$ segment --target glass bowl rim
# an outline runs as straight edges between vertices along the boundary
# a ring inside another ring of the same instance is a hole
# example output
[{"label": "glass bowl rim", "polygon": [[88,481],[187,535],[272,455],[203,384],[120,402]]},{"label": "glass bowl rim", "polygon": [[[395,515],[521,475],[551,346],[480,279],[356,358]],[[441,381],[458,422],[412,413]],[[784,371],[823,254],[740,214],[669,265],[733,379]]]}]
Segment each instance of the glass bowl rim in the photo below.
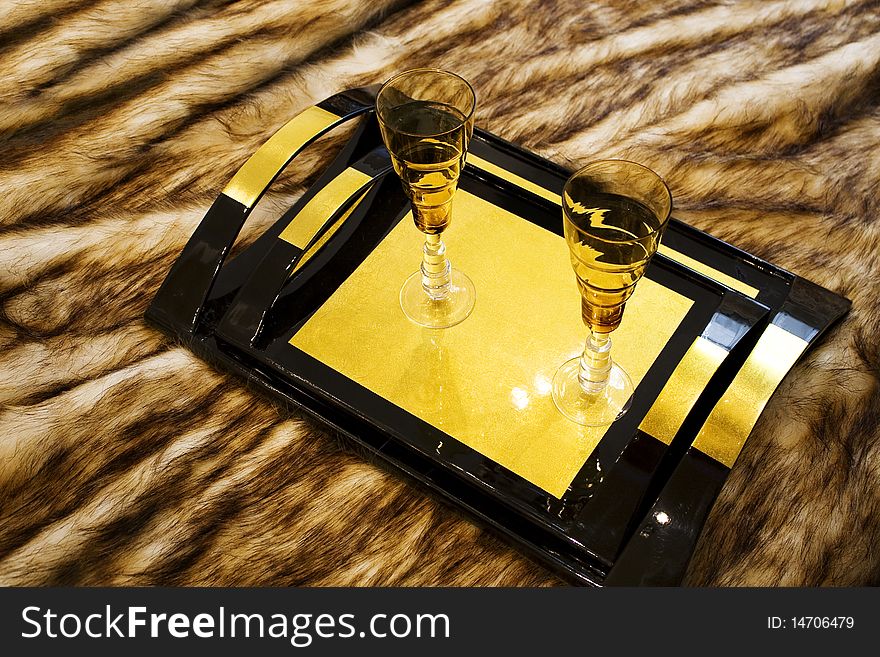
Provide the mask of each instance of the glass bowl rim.
[{"label": "glass bowl rim", "polygon": [[470,110],[460,124],[446,131],[429,135],[423,135],[395,129],[395,132],[412,136],[420,136],[427,137],[443,135],[459,129],[470,122],[474,115],[477,103],[476,93],[470,82],[460,75],[451,71],[444,69],[429,67],[419,67],[399,72],[391,77],[383,83],[376,95],[375,110],[377,118],[381,123],[386,124],[379,109],[379,99],[385,89],[392,83],[402,77],[417,73],[436,73],[455,78],[464,83],[464,84],[469,91],[472,99]]},{"label": "glass bowl rim", "polygon": [[[657,173],[645,165],[626,159],[602,159],[589,162],[571,174],[565,183],[561,198],[561,203],[565,221],[571,224],[573,229],[594,239],[607,243],[620,244],[634,244],[653,237],[663,231],[671,218],[673,206],[673,200],[671,192],[665,180]],[[582,175],[590,169],[606,164],[623,164],[637,168],[649,174],[658,180],[665,191],[665,195],[668,200],[668,208],[664,217],[660,218],[660,222],[657,228],[643,236],[631,239],[612,239],[596,236],[576,226],[568,217],[564,199],[574,179]]]}]

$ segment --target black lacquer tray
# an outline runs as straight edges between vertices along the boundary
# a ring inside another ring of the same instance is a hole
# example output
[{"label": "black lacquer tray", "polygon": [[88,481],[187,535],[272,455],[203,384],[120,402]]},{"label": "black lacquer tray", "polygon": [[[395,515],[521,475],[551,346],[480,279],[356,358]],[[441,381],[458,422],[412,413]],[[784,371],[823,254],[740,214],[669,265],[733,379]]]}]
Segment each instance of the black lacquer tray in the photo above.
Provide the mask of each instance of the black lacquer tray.
[{"label": "black lacquer tray", "polygon": [[[569,172],[488,133],[476,130],[456,200],[454,223],[446,236],[452,263],[468,272],[477,285],[477,307],[460,326],[436,332],[407,322],[396,302],[400,283],[418,266],[420,237],[408,216],[409,206],[383,147],[372,111],[375,87],[339,93],[291,120],[248,160],[216,200],[173,267],[148,310],[146,318],[205,359],[244,377],[254,388],[303,409],[343,433],[362,448],[456,504],[571,581],[589,584],[675,584],[680,581],[710,507],[762,410],[784,375],[821,333],[849,310],[848,300],[672,219],[659,251],[627,307],[613,350],[637,383],[631,411],[608,429],[584,429],[558,415],[549,395],[549,381],[559,364],[581,349],[584,336],[577,292],[563,239],[559,194]],[[360,125],[312,187],[274,226],[228,263],[224,261],[248,214],[279,172],[306,146],[338,124],[357,118]]]}]

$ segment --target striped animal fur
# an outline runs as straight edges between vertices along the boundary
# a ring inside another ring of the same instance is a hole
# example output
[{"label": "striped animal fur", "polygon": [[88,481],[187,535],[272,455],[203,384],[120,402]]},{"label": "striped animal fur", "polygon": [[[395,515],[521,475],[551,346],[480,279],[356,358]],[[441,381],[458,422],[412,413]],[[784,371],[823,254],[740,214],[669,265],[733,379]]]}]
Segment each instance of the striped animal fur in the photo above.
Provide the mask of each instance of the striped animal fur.
[{"label": "striped animal fur", "polygon": [[[175,257],[217,193],[250,153],[293,114],[341,89],[378,82],[405,68],[427,65],[450,68],[470,79],[478,91],[478,125],[568,166],[607,155],[641,161],[663,174],[671,185],[679,218],[853,299],[851,315],[789,376],[766,410],[714,507],[687,578],[694,585],[847,585],[880,583],[880,302],[873,284],[880,270],[880,8],[878,0],[679,0],[582,2],[578,0],[302,0],[140,0],[11,0],[0,7],[0,381],[0,584],[549,585],[558,580],[446,506],[354,453],[309,420],[283,413],[144,325],[141,315]],[[336,136],[312,150],[278,180],[245,229],[241,242],[248,243],[300,195],[315,169],[340,141]]]}]

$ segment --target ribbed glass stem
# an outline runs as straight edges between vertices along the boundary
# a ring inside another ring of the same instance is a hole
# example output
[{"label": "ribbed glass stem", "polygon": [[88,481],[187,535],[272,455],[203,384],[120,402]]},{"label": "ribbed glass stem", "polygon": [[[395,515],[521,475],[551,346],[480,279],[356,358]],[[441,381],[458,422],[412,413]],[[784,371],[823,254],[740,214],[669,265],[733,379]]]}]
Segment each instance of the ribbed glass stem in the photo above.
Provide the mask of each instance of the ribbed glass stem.
[{"label": "ribbed glass stem", "polygon": [[423,251],[423,260],[420,268],[422,277],[422,285],[427,295],[435,300],[445,299],[449,294],[451,275],[451,266],[446,256],[446,248],[439,234],[427,234]]},{"label": "ribbed glass stem", "polygon": [[579,368],[578,379],[581,386],[587,394],[596,394],[602,391],[607,384],[612,366],[610,354],[611,340],[608,335],[591,332],[586,341],[584,351],[579,362]]}]

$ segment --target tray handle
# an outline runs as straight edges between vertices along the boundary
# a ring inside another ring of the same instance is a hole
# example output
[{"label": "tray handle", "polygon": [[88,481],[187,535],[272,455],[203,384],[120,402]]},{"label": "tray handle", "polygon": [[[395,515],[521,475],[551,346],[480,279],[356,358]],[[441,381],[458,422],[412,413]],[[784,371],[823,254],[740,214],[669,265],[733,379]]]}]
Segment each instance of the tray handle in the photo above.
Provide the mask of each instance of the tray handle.
[{"label": "tray handle", "polygon": [[303,149],[337,126],[370,110],[378,87],[374,85],[342,92],[306,109],[286,123],[255,152],[236,173],[214,202],[194,232],[158,290],[147,312],[149,319],[182,338],[193,335],[199,327],[205,304],[219,272],[241,229],[256,203],[279,174]]},{"label": "tray handle", "polygon": [[392,169],[390,158],[384,146],[378,146],[343,170],[306,201],[271,246],[266,254],[240,288],[218,324],[215,333],[226,342],[242,347],[250,347],[256,343],[284,288],[292,276],[296,273],[335,236],[346,240],[363,220],[379,187],[379,183]]}]

